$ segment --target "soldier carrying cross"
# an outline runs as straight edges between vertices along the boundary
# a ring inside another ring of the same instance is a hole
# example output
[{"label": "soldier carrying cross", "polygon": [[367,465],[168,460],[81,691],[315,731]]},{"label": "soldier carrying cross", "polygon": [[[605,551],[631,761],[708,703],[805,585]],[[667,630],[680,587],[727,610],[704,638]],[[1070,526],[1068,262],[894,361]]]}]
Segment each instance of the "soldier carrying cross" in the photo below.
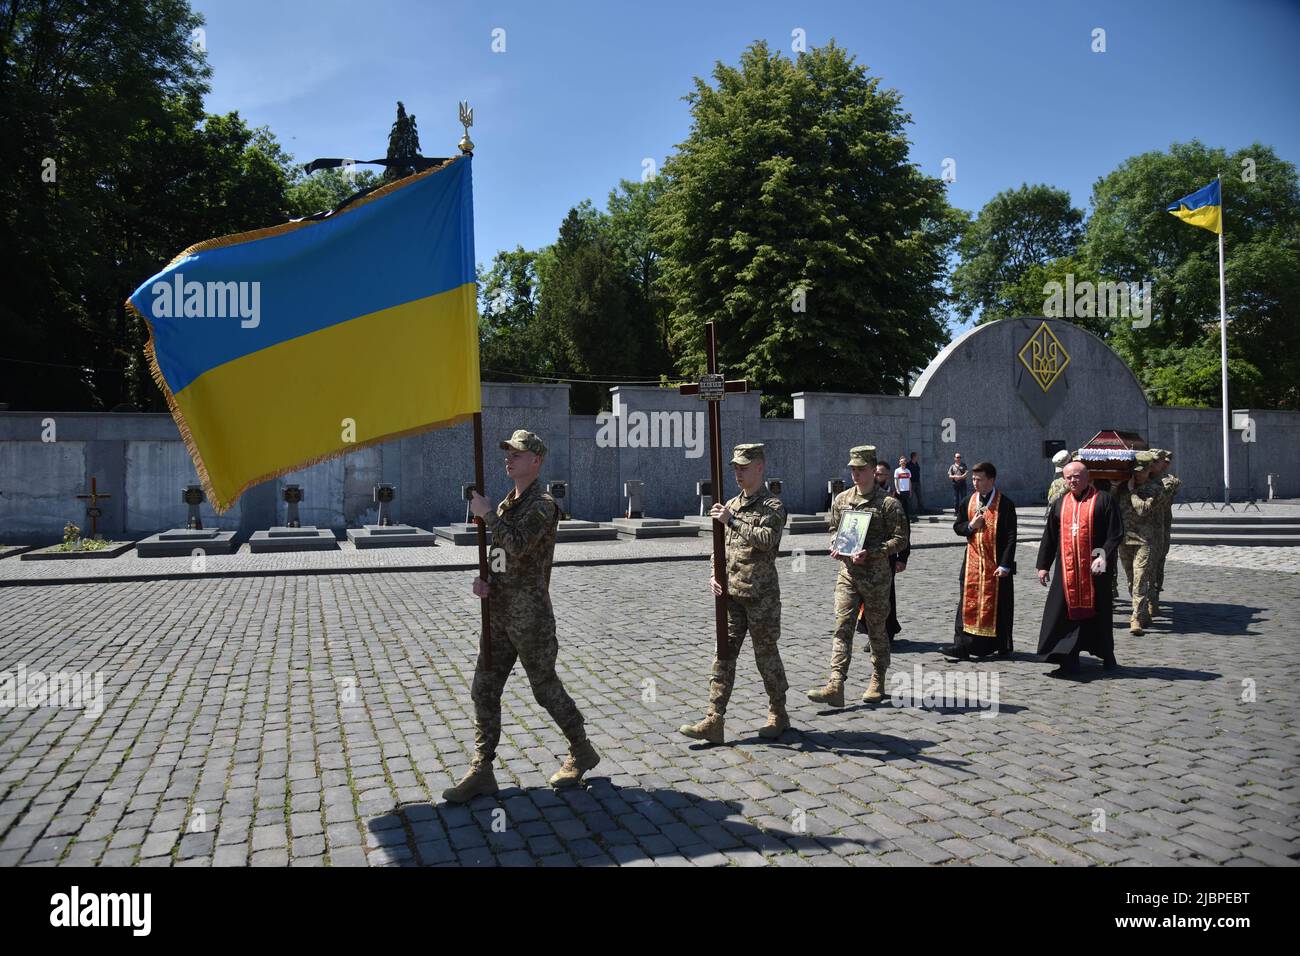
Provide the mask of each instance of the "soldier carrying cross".
[{"label": "soldier carrying cross", "polygon": [[734,685],[737,659],[747,632],[753,637],[755,657],[769,700],[769,717],[759,733],[763,738],[775,739],[791,725],[785,708],[788,685],[778,647],[781,619],[781,600],[775,560],[787,516],[783,504],[766,488],[764,445],[751,443],[736,446],[731,461],[740,494],[721,503],[721,452],[719,403],[727,392],[746,392],[746,382],[728,382],[717,371],[716,327],[707,323],[708,372],[698,385],[681,386],[681,394],[696,394],[709,403],[711,477],[715,500],[710,512],[714,543],[713,570],[709,585],[715,597],[717,648],[711,672],[708,712],[700,722],[678,728],[685,736],[715,744],[723,743],[725,711]]}]

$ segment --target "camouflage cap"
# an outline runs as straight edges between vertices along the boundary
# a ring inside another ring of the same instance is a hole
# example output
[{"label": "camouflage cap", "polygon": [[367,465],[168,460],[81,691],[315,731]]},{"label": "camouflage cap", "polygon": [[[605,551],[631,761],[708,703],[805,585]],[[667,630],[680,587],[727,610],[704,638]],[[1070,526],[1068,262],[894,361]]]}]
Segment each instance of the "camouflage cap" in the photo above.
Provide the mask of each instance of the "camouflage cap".
[{"label": "camouflage cap", "polygon": [[499,447],[504,450],[530,451],[540,456],[545,456],[547,449],[541,439],[533,433],[522,428],[513,432],[510,438],[502,441]]},{"label": "camouflage cap", "polygon": [[1064,449],[1055,453],[1052,458],[1052,461],[1058,471],[1062,469],[1072,458],[1070,451]]},{"label": "camouflage cap", "polygon": [[1155,450],[1141,450],[1136,453],[1136,466],[1138,470],[1143,470],[1147,469],[1158,460],[1158,456]]},{"label": "camouflage cap", "polygon": [[765,460],[764,445],[760,443],[750,443],[735,446],[730,464],[745,465]]},{"label": "camouflage cap", "polygon": [[863,445],[850,448],[850,454],[849,467],[874,467],[877,461],[876,454],[876,447],[869,445]]}]

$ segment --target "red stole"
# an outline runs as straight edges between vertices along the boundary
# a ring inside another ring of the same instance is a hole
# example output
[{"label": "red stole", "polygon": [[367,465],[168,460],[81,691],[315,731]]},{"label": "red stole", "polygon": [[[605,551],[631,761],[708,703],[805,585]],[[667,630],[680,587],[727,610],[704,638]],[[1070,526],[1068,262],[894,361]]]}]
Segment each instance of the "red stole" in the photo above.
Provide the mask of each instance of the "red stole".
[{"label": "red stole", "polygon": [[[984,512],[985,524],[981,530],[969,536],[966,548],[962,611],[963,630],[970,635],[991,637],[996,636],[998,588],[999,579],[993,574],[998,566],[996,551],[996,529],[1000,492],[996,491]],[[979,511],[977,492],[968,499],[968,521],[974,520]]]},{"label": "red stole", "polygon": [[1096,597],[1091,566],[1093,559],[1093,517],[1097,496],[1095,486],[1091,486],[1080,500],[1072,492],[1067,492],[1062,498],[1060,526],[1060,564],[1069,619],[1078,621],[1096,616]]}]

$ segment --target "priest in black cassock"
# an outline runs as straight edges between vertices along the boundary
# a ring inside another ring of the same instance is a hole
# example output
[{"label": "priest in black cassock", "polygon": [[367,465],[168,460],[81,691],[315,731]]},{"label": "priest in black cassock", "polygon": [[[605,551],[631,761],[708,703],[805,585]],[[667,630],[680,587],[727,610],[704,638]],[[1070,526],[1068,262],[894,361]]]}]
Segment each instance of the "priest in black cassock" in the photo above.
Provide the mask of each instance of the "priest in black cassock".
[{"label": "priest in black cassock", "polygon": [[[1045,660],[1059,665],[1051,676],[1065,676],[1079,671],[1079,654],[1084,650],[1102,659],[1105,669],[1115,669],[1112,610],[1112,580],[1117,568],[1117,550],[1125,535],[1119,509],[1109,494],[1093,486],[1085,463],[1077,461],[1065,465],[1062,476],[1068,491],[1050,505],[1036,563],[1040,584],[1049,587],[1040,634],[1038,652]],[[1049,583],[1049,571],[1055,562],[1055,571]]]},{"label": "priest in black cassock", "polygon": [[954,644],[940,649],[946,657],[963,660],[995,654],[1004,658],[1011,654],[1014,613],[1013,576],[1016,568],[1017,514],[1014,502],[995,488],[996,468],[991,462],[984,461],[974,466],[971,472],[975,490],[957,506],[953,531],[967,542],[958,578],[960,593],[955,620]]}]

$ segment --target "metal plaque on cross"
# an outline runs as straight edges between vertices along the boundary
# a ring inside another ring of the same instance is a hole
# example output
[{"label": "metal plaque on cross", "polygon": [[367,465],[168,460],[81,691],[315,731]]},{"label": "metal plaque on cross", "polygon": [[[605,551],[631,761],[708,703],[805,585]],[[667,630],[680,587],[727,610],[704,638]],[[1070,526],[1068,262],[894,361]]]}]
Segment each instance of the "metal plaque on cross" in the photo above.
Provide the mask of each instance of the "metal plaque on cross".
[{"label": "metal plaque on cross", "polygon": [[698,384],[698,398],[707,401],[719,401],[724,399],[726,388],[725,376],[721,374],[704,374]]}]

